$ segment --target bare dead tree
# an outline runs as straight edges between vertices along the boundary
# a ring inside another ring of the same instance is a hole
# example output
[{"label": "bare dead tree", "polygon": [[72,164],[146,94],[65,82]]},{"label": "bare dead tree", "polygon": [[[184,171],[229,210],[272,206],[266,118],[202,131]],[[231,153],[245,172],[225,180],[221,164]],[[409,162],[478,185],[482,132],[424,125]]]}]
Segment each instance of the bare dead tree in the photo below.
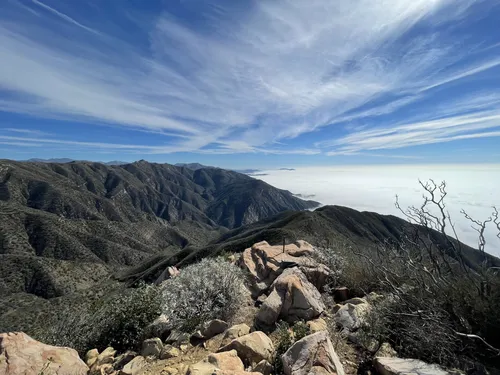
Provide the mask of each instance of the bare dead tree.
[{"label": "bare dead tree", "polygon": [[[399,244],[384,243],[379,246],[375,257],[357,253],[369,266],[381,285],[388,290],[399,304],[397,309],[389,312],[393,316],[389,320],[404,318],[413,318],[421,321],[423,326],[435,325],[451,344],[459,339],[472,341],[476,344],[463,344],[467,347],[481,344],[493,356],[500,356],[500,351],[477,332],[474,332],[466,311],[461,308],[461,303],[453,300],[454,296],[448,294],[455,294],[466,301],[471,298],[483,299],[481,303],[488,304],[491,290],[489,280],[494,280],[496,286],[500,286],[497,274],[492,279],[491,270],[498,270],[487,263],[490,258],[485,251],[487,241],[485,235],[488,226],[493,224],[498,232],[497,236],[500,240],[500,215],[495,206],[491,216],[482,221],[473,218],[462,209],[461,213],[472,223],[472,228],[478,232],[478,249],[484,256],[481,269],[474,269],[464,256],[464,250],[446,206],[447,186],[444,181],[437,185],[432,179],[425,183],[419,180],[420,185],[424,189],[423,202],[420,206],[411,206],[403,210],[396,195],[395,205],[409,223],[414,224]],[[442,322],[445,316],[449,317],[448,323]],[[440,299],[449,300],[443,303]]]}]

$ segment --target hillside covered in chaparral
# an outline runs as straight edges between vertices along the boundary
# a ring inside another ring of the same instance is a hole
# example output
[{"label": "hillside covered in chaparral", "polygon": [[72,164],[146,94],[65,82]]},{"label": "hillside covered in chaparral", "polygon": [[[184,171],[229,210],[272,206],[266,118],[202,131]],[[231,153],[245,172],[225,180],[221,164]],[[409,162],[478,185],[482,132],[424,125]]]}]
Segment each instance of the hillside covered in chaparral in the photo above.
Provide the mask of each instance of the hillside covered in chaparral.
[{"label": "hillside covered in chaparral", "polygon": [[[447,235],[445,229],[449,221],[441,197],[444,185],[422,184],[426,199],[421,207],[406,210],[408,220],[337,206],[318,207],[318,202],[301,200],[288,191],[280,190],[252,177],[223,169],[155,164],[142,161],[130,164],[108,165],[86,162],[42,163],[0,161],[0,338],[0,374],[154,375],[269,374],[303,375],[314,374],[495,374],[500,368],[500,260],[484,252],[484,242],[476,250]],[[500,226],[498,212],[494,208],[491,221],[482,223]]]}]

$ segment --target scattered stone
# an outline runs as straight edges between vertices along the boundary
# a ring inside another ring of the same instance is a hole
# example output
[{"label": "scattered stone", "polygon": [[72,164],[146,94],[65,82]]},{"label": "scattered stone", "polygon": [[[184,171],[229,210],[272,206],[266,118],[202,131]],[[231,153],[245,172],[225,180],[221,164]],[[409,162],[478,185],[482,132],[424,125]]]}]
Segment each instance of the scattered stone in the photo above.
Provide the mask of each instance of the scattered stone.
[{"label": "scattered stone", "polygon": [[293,344],[285,353],[282,357],[283,368],[285,375],[307,375],[311,373],[319,375],[333,374],[344,375],[344,369],[335,351],[326,331],[322,331],[307,336]]},{"label": "scattered stone", "polygon": [[348,303],[344,305],[335,313],[334,318],[337,325],[348,331],[353,332],[360,328],[364,322],[364,318],[370,310],[370,306],[367,302],[356,304]]},{"label": "scattered stone", "polygon": [[142,356],[137,356],[125,365],[122,370],[120,370],[119,374],[122,375],[137,375],[147,364],[147,363],[146,359]]},{"label": "scattered stone", "polygon": [[397,357],[397,353],[392,347],[389,343],[385,342],[381,344],[375,355],[375,357]]},{"label": "scattered stone", "polygon": [[447,375],[451,373],[434,364],[429,364],[419,360],[413,359],[406,359],[390,357],[376,357],[374,360],[374,365],[378,374],[383,375]]},{"label": "scattered stone", "polygon": [[126,351],[126,352],[122,354],[117,357],[116,358],[113,365],[114,369],[119,370],[121,369],[132,360],[137,356],[137,353],[133,351]]},{"label": "scattered stone", "polygon": [[164,359],[168,359],[180,356],[181,355],[181,351],[171,345],[165,345],[162,350],[159,356],[159,359],[164,360]]},{"label": "scattered stone", "polygon": [[254,365],[265,359],[271,362],[274,351],[274,347],[270,338],[264,333],[260,331],[257,331],[235,339],[230,343],[218,350],[221,352],[236,350],[240,358],[248,365]]},{"label": "scattered stone", "polygon": [[98,355],[96,363],[97,366],[101,366],[105,364],[112,364],[114,361],[114,357],[117,351],[113,348],[108,346],[105,350]]},{"label": "scattered stone", "polygon": [[298,268],[291,268],[285,270],[275,281],[272,285],[272,291],[261,307],[256,317],[256,322],[259,327],[268,327],[273,325],[280,318],[290,323],[302,320],[310,320],[318,316],[324,311],[325,307],[322,301],[319,291],[312,285]]},{"label": "scattered stone", "polygon": [[45,375],[65,374],[78,375],[86,375],[89,369],[85,363],[80,359],[76,350],[70,348],[47,345],[33,339],[24,333],[20,332],[14,333],[0,333],[0,374],[5,375],[38,375],[42,373]]},{"label": "scattered stone", "polygon": [[85,361],[88,367],[92,367],[97,360],[99,353],[97,349],[92,349],[88,351],[85,356]]},{"label": "scattered stone", "polygon": [[318,318],[307,322],[308,327],[311,334],[314,333],[322,331],[326,331],[328,328],[328,326],[326,322],[323,318]]},{"label": "scattered stone", "polygon": [[161,339],[157,338],[151,338],[153,339],[148,339],[144,341],[143,341],[142,345],[141,356],[146,357],[151,356],[155,357],[159,357],[160,354],[163,348],[163,345]]},{"label": "scattered stone", "polygon": [[194,336],[201,339],[210,339],[218,334],[222,333],[228,328],[228,324],[224,321],[218,319],[214,319],[203,324],[200,330],[195,333]]},{"label": "scattered stone", "polygon": [[256,365],[251,369],[253,370],[251,371],[260,373],[263,375],[270,375],[273,371],[274,369],[271,363],[266,360],[262,360]]}]

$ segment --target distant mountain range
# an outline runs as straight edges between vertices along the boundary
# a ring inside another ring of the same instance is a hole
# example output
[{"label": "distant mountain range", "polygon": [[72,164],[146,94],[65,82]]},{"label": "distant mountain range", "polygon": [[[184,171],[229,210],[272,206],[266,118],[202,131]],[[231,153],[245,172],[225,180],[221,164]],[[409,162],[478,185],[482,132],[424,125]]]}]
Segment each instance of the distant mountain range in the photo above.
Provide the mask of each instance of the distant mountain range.
[{"label": "distant mountain range", "polygon": [[[315,245],[333,247],[340,251],[350,251],[350,245],[368,251],[382,243],[398,243],[413,226],[400,218],[335,206],[326,206],[310,211],[320,203],[301,199],[289,192],[275,188],[262,181],[237,172],[194,164],[178,166],[141,161],[120,165],[109,165],[91,162],[19,162],[0,159],[0,306],[0,331],[24,330],[40,313],[40,308],[53,312],[69,303],[76,304],[117,283],[141,280],[152,281],[169,265],[183,266],[203,257],[243,250],[254,243],[265,240],[272,244],[304,239]],[[476,250],[463,245],[463,253],[470,266],[478,265],[484,257]],[[500,267],[500,260],[491,256],[491,263]],[[436,232],[436,244],[443,240]]]},{"label": "distant mountain range", "polygon": [[275,188],[264,182],[236,172],[215,168],[201,168],[194,169],[166,164],[156,164],[143,161],[121,165],[108,165],[92,162],[21,162],[2,160],[0,166],[0,296],[15,292],[31,293],[46,298],[61,295],[86,286],[96,277],[138,262],[158,252],[175,252],[186,247],[203,245],[230,229],[252,223],[286,210],[304,210],[318,206],[317,202],[299,199],[289,192]]},{"label": "distant mountain range", "polygon": [[[67,163],[74,162],[77,160],[66,158],[56,158],[44,159],[36,158],[32,158],[25,161],[29,162],[48,163],[63,163],[61,164]],[[128,164],[128,162],[127,162],[115,160],[113,161],[105,162],[101,162],[102,164],[109,165],[119,165]]]}]

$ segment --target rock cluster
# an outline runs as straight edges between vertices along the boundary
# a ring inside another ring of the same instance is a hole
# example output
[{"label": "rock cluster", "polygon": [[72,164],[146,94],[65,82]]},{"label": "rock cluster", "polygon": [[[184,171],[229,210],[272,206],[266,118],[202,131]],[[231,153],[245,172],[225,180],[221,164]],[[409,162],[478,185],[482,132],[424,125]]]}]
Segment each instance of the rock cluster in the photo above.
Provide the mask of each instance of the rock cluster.
[{"label": "rock cluster", "polygon": [[[331,271],[323,265],[314,260],[314,248],[304,240],[285,246],[271,246],[263,240],[244,251],[239,260],[234,257],[232,261],[238,264],[251,275],[251,289],[258,311],[252,315],[255,319],[253,328],[243,323],[229,326],[227,322],[217,319],[205,322],[192,334],[171,330],[167,316],[163,315],[154,321],[145,331],[147,339],[142,342],[139,354],[131,351],[119,354],[111,346],[100,352],[96,349],[89,350],[82,361],[75,350],[46,345],[34,340],[23,333],[0,334],[0,375],[119,375],[270,375],[275,372],[275,363],[281,363],[284,375],[345,375],[343,364],[350,362],[344,358],[340,359],[331,342],[326,319],[332,319],[337,327],[351,340],[374,354],[374,368],[379,375],[415,374],[420,375],[446,375],[446,371],[437,366],[411,359],[400,359],[388,343],[378,346],[360,342],[357,333],[366,323],[366,316],[374,308],[376,301],[385,297],[372,293],[362,298],[347,298],[350,292],[345,288],[337,288],[334,294],[336,301],[341,303],[330,309],[325,306],[320,292],[325,284]],[[289,347],[281,356],[277,354],[271,338],[265,333],[272,331],[279,320],[293,324],[299,321],[305,321],[308,332]],[[161,277],[175,277],[180,271],[172,267]],[[160,371],[150,370],[156,363],[166,364]]]}]

